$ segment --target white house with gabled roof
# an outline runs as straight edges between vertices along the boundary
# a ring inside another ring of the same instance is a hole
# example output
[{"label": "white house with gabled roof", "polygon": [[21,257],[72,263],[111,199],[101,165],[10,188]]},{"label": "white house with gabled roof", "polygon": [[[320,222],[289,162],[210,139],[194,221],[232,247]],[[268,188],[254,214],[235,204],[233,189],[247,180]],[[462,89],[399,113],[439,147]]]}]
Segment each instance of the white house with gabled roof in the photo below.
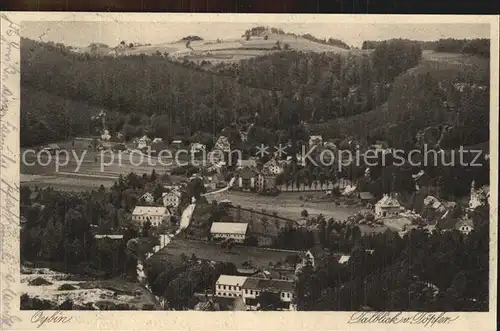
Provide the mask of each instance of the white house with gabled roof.
[{"label": "white house with gabled roof", "polygon": [[215,295],[219,297],[242,297],[242,287],[248,277],[242,276],[224,275],[220,275],[216,283],[215,288]]},{"label": "white house with gabled roof", "polygon": [[404,209],[399,202],[394,196],[392,196],[385,194],[382,199],[378,201],[375,205],[375,215],[378,217],[384,217],[395,216],[399,215],[400,212],[404,211]]},{"label": "white house with gabled roof", "polygon": [[211,228],[210,233],[214,239],[232,239],[236,242],[243,243],[246,237],[247,232],[248,228],[248,223],[224,222],[213,222]]},{"label": "white house with gabled roof", "polygon": [[165,207],[138,206],[136,206],[132,213],[132,220],[142,224],[148,221],[150,221],[153,226],[159,226],[162,222],[165,217],[170,215],[169,210]]}]

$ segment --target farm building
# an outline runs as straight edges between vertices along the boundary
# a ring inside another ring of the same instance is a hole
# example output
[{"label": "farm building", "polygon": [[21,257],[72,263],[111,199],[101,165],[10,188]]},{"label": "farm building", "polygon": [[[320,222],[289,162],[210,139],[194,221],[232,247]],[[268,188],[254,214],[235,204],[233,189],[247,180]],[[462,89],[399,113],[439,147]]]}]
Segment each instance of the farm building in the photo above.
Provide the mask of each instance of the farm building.
[{"label": "farm building", "polygon": [[283,304],[283,308],[289,308],[290,304],[294,297],[294,293],[295,289],[294,282],[285,280],[266,279],[262,278],[253,277],[249,277],[245,282],[242,287],[242,292],[244,301],[247,306],[257,306],[257,299],[260,294],[264,292],[268,292],[276,294],[280,300]]},{"label": "farm building", "polygon": [[243,243],[246,237],[248,228],[248,223],[221,222],[213,222],[210,232],[214,239],[232,239],[237,242]]}]

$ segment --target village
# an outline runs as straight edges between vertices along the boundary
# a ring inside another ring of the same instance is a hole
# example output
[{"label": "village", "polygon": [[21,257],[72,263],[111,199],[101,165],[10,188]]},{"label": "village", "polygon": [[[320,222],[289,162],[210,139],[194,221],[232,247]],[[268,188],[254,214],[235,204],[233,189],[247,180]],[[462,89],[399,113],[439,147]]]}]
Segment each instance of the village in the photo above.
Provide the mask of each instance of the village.
[{"label": "village", "polygon": [[290,28],[243,25],[222,33],[210,22],[205,30],[186,26],[182,35],[172,35],[174,25],[164,24],[158,41],[129,34],[108,35],[111,30],[90,28],[86,32],[102,31],[86,45],[76,46],[47,30],[53,41],[47,42],[28,36],[22,40],[20,167],[20,240],[21,310],[306,311],[487,311],[490,306],[490,238],[495,196],[490,199],[489,123],[490,81],[490,30],[478,25],[476,35],[443,25],[443,34],[416,27],[400,34],[386,33],[376,38],[367,33],[378,26],[354,24],[347,29],[357,32],[349,44],[335,37],[337,24],[329,23],[315,33],[289,23]]},{"label": "village", "polygon": [[[194,294],[198,302],[195,309],[208,309],[251,310],[260,309],[266,303],[279,310],[294,310],[295,281],[306,264],[314,267],[314,260],[321,252],[320,246],[326,222],[339,222],[350,227],[358,227],[363,235],[392,231],[403,237],[415,229],[424,229],[429,232],[457,230],[467,236],[475,227],[468,213],[489,199],[488,187],[471,187],[469,201],[464,208],[454,201],[441,201],[429,193],[427,176],[422,170],[412,176],[415,188],[411,210],[407,198],[404,203],[397,192],[388,192],[380,196],[368,191],[360,191],[355,180],[345,178],[319,179],[297,183],[285,180],[283,175],[293,161],[291,157],[280,158],[278,154],[264,158],[254,157],[238,160],[234,167],[220,159],[203,167],[188,165],[174,168],[164,175],[170,180],[162,186],[160,199],[157,192],[148,191],[139,197],[131,213],[131,220],[140,229],[153,229],[157,239],[137,265],[138,280],[147,286],[145,265],[166,256],[176,259],[192,256],[198,261],[233,263],[237,272],[220,275],[214,284]],[[151,156],[166,146],[161,139],[145,136],[134,141],[135,149]],[[187,146],[180,140],[173,140],[169,147],[176,149],[187,147],[194,155],[206,153],[207,146],[195,141]],[[227,156],[231,149],[228,138],[220,135],[211,152]],[[322,136],[310,136],[309,147],[338,149],[332,141],[323,142]],[[96,228],[95,240],[122,240],[124,235],[117,232],[104,233]],[[338,264],[346,264],[350,258],[349,251],[339,251],[334,254]],[[125,144],[100,144],[97,148],[125,149]],[[259,200],[272,200],[268,209],[259,208]],[[381,145],[370,146],[384,154],[391,151]],[[293,232],[302,234],[294,242],[285,237]],[[58,146],[50,145],[45,148],[56,154]],[[366,168],[364,177],[370,177],[370,168]]]}]

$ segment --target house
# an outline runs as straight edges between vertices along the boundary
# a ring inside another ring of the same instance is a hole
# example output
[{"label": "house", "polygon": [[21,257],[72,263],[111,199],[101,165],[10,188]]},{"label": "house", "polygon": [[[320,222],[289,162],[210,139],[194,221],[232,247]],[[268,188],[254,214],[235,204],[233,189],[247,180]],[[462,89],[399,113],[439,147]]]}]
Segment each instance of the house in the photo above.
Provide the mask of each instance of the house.
[{"label": "house", "polygon": [[360,192],[359,195],[359,197],[363,203],[368,204],[368,203],[373,204],[375,201],[375,199],[372,193],[370,192]]},{"label": "house", "polygon": [[239,159],[237,162],[237,167],[240,169],[242,169],[246,167],[252,168],[256,168],[257,166],[257,164],[255,160],[253,159],[249,159],[243,160]]},{"label": "house", "polygon": [[242,276],[224,275],[220,275],[215,285],[215,295],[219,297],[242,297],[242,286],[246,281],[248,277]]},{"label": "house", "polygon": [[350,258],[350,255],[341,255],[338,260],[339,265],[340,264],[344,264],[348,262]]},{"label": "house", "polygon": [[144,135],[144,136],[137,140],[137,146],[135,146],[139,149],[147,148],[151,143],[151,139],[148,136]]},{"label": "house", "polygon": [[439,201],[436,197],[428,195],[424,200],[424,205],[431,210],[444,214],[446,213],[447,209],[444,204]]},{"label": "house", "polygon": [[386,194],[387,195],[384,195],[382,199],[378,201],[375,205],[375,213],[376,217],[380,217],[395,216],[397,215],[404,210],[404,209],[399,202],[394,196],[390,196]]},{"label": "house", "polygon": [[177,190],[173,190],[169,192],[165,192],[162,194],[163,204],[166,207],[170,206],[174,208],[176,208],[179,206],[181,197],[181,192]]},{"label": "house", "polygon": [[119,240],[123,239],[123,235],[117,234],[114,235],[112,234],[101,235],[97,234],[93,236],[95,237],[93,238],[98,239],[105,239],[107,238],[115,240]]},{"label": "house", "polygon": [[195,154],[197,153],[206,151],[206,145],[199,143],[192,143],[190,146],[191,154]]},{"label": "house", "polygon": [[248,223],[223,222],[213,222],[211,228],[210,233],[214,239],[232,239],[236,242],[243,243],[246,237],[247,232],[248,228]]},{"label": "house", "polygon": [[264,164],[263,169],[267,171],[269,173],[276,176],[277,175],[281,174],[284,171],[282,166],[276,161],[277,160],[273,158]]},{"label": "house", "polygon": [[156,155],[160,154],[164,149],[165,151],[165,145],[163,141],[159,141],[156,139],[162,139],[160,138],[155,138],[151,144],[150,147],[151,147],[150,152],[151,150],[151,154]]},{"label": "house", "polygon": [[246,142],[248,139],[248,133],[244,131],[240,132],[240,138],[242,142]]},{"label": "house", "polygon": [[276,176],[272,175],[269,175],[264,172],[262,172],[257,175],[256,187],[260,190],[269,189],[271,189],[276,187]]},{"label": "house", "polygon": [[150,204],[154,203],[154,197],[152,193],[148,192],[146,193],[139,199],[142,200],[146,203]]},{"label": "house", "polygon": [[295,287],[294,282],[285,280],[269,279],[253,277],[248,277],[242,287],[243,300],[247,306],[257,306],[257,299],[261,293],[266,292],[275,293],[280,299],[283,308],[288,309],[290,308],[290,304],[294,298]]},{"label": "house", "polygon": [[225,153],[229,153],[231,149],[230,147],[230,143],[227,137],[223,136],[220,136],[217,140],[214,146],[214,149],[221,151]]},{"label": "house", "polygon": [[163,139],[159,137],[155,137],[152,142],[153,143],[163,143]]},{"label": "house", "polygon": [[171,144],[171,147],[175,149],[179,149],[183,147],[183,142],[180,140],[173,140]]},{"label": "house", "polygon": [[41,150],[46,151],[47,151],[52,154],[54,154],[60,150],[61,150],[60,146],[57,144],[51,143],[53,144],[49,144]]},{"label": "house", "polygon": [[311,135],[309,139],[309,146],[311,147],[315,146],[319,146],[323,144],[323,139],[321,135]]},{"label": "house", "polygon": [[245,167],[239,172],[238,177],[238,187],[242,189],[251,189],[256,187],[256,179],[258,174],[257,174],[255,170],[250,168],[251,167]]},{"label": "house", "polygon": [[412,175],[413,178],[415,182],[417,192],[420,188],[428,186],[430,182],[430,178],[429,177],[425,172],[424,170],[420,170],[417,174]]},{"label": "house", "polygon": [[149,220],[153,226],[159,226],[162,222],[164,218],[170,214],[169,210],[165,207],[138,206],[136,206],[132,213],[132,220],[141,223],[141,224]]},{"label": "house", "polygon": [[471,181],[470,197],[468,209],[473,210],[478,207],[485,204],[490,198],[489,186],[486,185],[480,188],[476,187],[475,182],[476,181]]},{"label": "house", "polygon": [[267,270],[263,270],[251,276],[256,278],[273,279],[278,280],[293,281],[294,279],[294,271],[292,270],[291,272],[287,271],[283,271],[274,269],[271,269]]},{"label": "house", "polygon": [[466,235],[467,235],[472,231],[474,230],[474,225],[472,220],[468,217],[464,217],[455,224],[455,229],[461,232]]},{"label": "house", "polygon": [[381,151],[383,151],[387,149],[389,145],[388,144],[386,141],[376,141],[376,143],[371,145],[372,149],[373,149],[378,152]]},{"label": "house", "polygon": [[334,151],[337,151],[338,149],[337,145],[333,142],[331,141],[328,141],[324,142],[323,146],[327,149]]}]

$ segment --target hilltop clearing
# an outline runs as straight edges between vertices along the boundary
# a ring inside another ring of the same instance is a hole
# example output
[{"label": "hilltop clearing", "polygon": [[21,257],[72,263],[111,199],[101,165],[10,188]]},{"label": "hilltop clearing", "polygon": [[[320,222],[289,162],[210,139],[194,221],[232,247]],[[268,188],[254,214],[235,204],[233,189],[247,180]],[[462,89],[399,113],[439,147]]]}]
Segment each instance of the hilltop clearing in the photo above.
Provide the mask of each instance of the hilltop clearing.
[{"label": "hilltop clearing", "polygon": [[84,47],[71,49],[72,52],[102,56],[115,56],[146,55],[150,56],[157,55],[168,55],[171,60],[190,61],[200,64],[204,61],[214,64],[223,63],[230,63],[287,49],[305,52],[331,52],[341,54],[346,54],[350,53],[348,46],[339,41],[339,45],[329,44],[325,41],[315,38],[310,35],[303,36],[269,33],[264,36],[253,36],[248,40],[244,37],[227,39],[205,40],[197,36],[187,36],[176,42],[143,45],[124,42],[115,47],[99,44],[94,44]]}]

